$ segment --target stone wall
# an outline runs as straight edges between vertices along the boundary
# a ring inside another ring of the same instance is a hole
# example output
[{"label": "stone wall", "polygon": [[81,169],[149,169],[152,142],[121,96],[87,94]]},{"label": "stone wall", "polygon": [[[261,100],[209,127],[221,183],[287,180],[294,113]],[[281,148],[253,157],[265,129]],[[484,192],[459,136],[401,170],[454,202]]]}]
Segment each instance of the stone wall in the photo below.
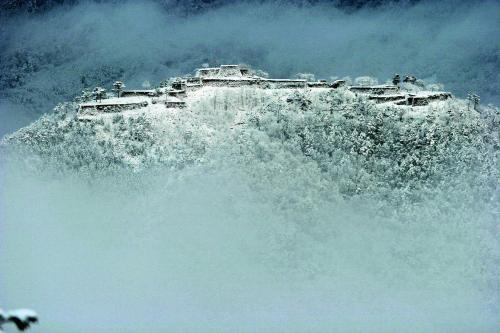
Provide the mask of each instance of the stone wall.
[{"label": "stone wall", "polygon": [[452,97],[451,93],[445,92],[437,92],[435,93],[431,93],[424,95],[413,95],[415,96],[410,95],[407,100],[407,104],[413,106],[423,106],[429,104],[430,102],[442,100],[446,100]]},{"label": "stone wall", "polygon": [[131,103],[115,104],[106,104],[108,103],[96,104],[80,105],[80,109],[79,112],[83,114],[88,113],[101,112],[108,113],[115,112],[119,112],[136,109],[148,106],[147,100],[142,102]]},{"label": "stone wall", "polygon": [[147,97],[155,96],[155,94],[156,94],[154,90],[123,90],[120,95],[122,97],[142,96],[149,96]]},{"label": "stone wall", "polygon": [[379,86],[352,86],[348,89],[355,93],[372,94],[377,95],[398,93],[399,89],[397,86],[389,85],[383,85]]}]

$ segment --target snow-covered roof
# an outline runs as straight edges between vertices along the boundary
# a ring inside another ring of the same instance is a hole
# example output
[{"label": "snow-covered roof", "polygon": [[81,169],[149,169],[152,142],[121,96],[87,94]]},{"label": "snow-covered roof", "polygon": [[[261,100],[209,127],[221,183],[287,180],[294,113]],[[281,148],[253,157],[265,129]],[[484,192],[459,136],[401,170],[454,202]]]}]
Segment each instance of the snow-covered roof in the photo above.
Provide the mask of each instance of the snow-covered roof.
[{"label": "snow-covered roof", "polygon": [[130,96],[132,97],[127,97],[113,98],[105,99],[99,102],[87,102],[79,104],[80,107],[84,108],[88,107],[103,106],[116,106],[114,105],[120,106],[134,104],[147,102],[147,97],[143,96]]},{"label": "snow-covered roof", "polygon": [[244,77],[232,76],[230,77],[211,77],[203,78],[204,81],[255,81],[256,79],[257,78],[248,77]]},{"label": "snow-covered roof", "polygon": [[122,93],[153,93],[156,91],[152,89],[134,89],[132,90],[122,90]]},{"label": "snow-covered roof", "polygon": [[80,107],[85,107],[104,106],[127,105],[140,103],[144,102],[148,102],[145,100],[140,100],[136,101],[114,101],[96,102],[92,102],[82,103],[81,102]]},{"label": "snow-covered roof", "polygon": [[397,89],[398,87],[394,85],[354,85],[356,86],[351,86],[348,88],[355,89]]},{"label": "snow-covered roof", "polygon": [[15,309],[17,310],[12,310],[8,312],[8,316],[14,316],[18,318],[22,321],[27,321],[31,318],[37,318],[38,316],[36,312],[32,310],[28,309]]},{"label": "snow-covered roof", "polygon": [[438,96],[451,95],[451,93],[450,92],[438,91],[420,91],[415,94],[415,96],[420,97],[427,97]]},{"label": "snow-covered roof", "polygon": [[407,95],[402,93],[400,94],[392,94],[376,95],[370,95],[370,97],[377,98],[389,98],[406,97]]},{"label": "snow-covered roof", "polygon": [[274,82],[302,82],[304,83],[308,81],[304,79],[264,79],[265,81]]}]

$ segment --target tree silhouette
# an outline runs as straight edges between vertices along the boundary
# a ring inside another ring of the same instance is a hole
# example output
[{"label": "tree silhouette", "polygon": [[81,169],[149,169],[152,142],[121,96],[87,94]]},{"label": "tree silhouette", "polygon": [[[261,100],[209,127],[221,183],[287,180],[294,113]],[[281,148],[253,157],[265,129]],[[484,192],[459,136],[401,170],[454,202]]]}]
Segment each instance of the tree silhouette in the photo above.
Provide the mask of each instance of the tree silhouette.
[{"label": "tree silhouette", "polygon": [[113,91],[116,92],[118,98],[119,97],[120,97],[122,89],[126,87],[125,84],[121,81],[116,81],[113,85]]},{"label": "tree silhouette", "polygon": [[103,98],[106,98],[106,89],[105,89],[101,87],[95,87],[92,93],[93,97],[94,97],[96,102],[101,101],[102,101]]}]

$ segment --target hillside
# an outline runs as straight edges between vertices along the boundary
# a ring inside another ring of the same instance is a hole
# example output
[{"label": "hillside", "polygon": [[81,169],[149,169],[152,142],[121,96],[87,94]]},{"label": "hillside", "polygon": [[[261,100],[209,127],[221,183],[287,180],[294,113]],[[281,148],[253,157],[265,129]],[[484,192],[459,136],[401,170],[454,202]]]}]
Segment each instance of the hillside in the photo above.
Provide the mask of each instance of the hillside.
[{"label": "hillside", "polygon": [[[206,331],[207,325],[216,331],[275,332],[275,314],[287,320],[276,324],[288,331],[335,327],[335,331],[381,331],[389,324],[392,332],[404,331],[410,322],[415,333],[452,327],[453,331],[493,331],[498,325],[498,260],[499,174],[499,109],[455,98],[431,101],[426,105],[399,105],[397,101],[376,100],[350,85],[336,87],[266,88],[250,86],[201,86],[187,89],[184,97],[178,88],[129,92],[137,96],[108,97],[101,100],[64,103],[32,124],[4,138],[0,147],[2,212],[7,217],[3,227],[0,258],[9,273],[1,287],[30,286],[7,296],[44,312],[39,328],[62,322],[59,305],[47,308],[46,290],[65,290],[50,297],[85,314],[80,324],[93,331],[94,318],[113,313],[103,326],[124,329],[156,319],[159,333],[165,326],[177,331]],[[417,93],[402,85],[397,94]],[[22,266],[8,258],[13,255],[24,260]],[[116,309],[116,303],[129,310],[130,316]],[[61,331],[71,331],[73,320]],[[105,307],[88,307],[94,301]],[[184,320],[197,313],[197,320]]]},{"label": "hillside", "polygon": [[[251,165],[288,164],[290,159],[309,164],[325,180],[342,193],[350,195],[386,189],[432,188],[437,184],[452,183],[465,177],[473,182],[478,188],[489,187],[498,182],[499,122],[499,109],[491,106],[474,106],[471,101],[456,99],[438,100],[422,106],[401,105],[371,99],[387,96],[356,93],[353,86],[343,86],[336,88],[289,88],[267,89],[252,87],[203,86],[189,91],[185,97],[169,97],[183,91],[163,89],[159,96],[112,97],[99,102],[64,103],[31,125],[3,139],[3,148],[14,147],[38,156],[37,162],[52,170],[55,164],[58,168],[98,173],[106,173],[117,168],[129,168],[137,171],[153,167],[180,169],[194,165],[210,165],[224,163],[246,164],[245,170],[252,173]],[[111,104],[111,108],[100,112],[95,108]],[[173,98],[183,104],[167,106]],[[122,105],[136,105],[131,109],[122,109]],[[401,92],[412,88],[407,85]]]}]

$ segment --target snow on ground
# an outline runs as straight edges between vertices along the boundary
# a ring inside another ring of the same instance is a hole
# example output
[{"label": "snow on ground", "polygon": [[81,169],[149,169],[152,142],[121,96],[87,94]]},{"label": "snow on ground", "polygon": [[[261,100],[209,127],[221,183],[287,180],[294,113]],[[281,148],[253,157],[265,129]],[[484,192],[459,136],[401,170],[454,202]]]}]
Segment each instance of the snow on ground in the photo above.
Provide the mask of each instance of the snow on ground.
[{"label": "snow on ground", "polygon": [[[110,121],[119,114],[125,118],[144,116],[152,120],[159,126],[171,125],[183,121],[191,121],[187,118],[195,116],[205,120],[205,125],[212,123],[211,119],[226,119],[226,128],[233,128],[243,123],[247,112],[253,108],[261,107],[267,103],[271,103],[276,100],[284,100],[293,93],[305,93],[316,104],[320,105],[319,100],[333,90],[329,88],[289,88],[265,89],[245,86],[241,87],[219,87],[204,86],[187,92],[187,96],[182,99],[164,94],[158,97],[140,96],[120,97],[122,98],[113,97],[97,102],[90,102],[79,104],[83,107],[89,107],[101,105],[115,105],[119,106],[147,102],[147,106],[141,107],[131,110],[126,110],[118,112],[84,112],[79,115],[80,120],[92,121],[99,119]],[[409,117],[423,118],[430,112],[436,112],[446,107],[451,101],[431,101],[429,105],[421,106],[395,105],[392,100],[374,105],[381,108],[391,107],[398,112],[404,112]],[[339,89],[346,99],[355,99],[357,94],[343,88]],[[179,102],[183,100],[187,107],[166,107],[165,101]],[[422,91],[414,94],[419,97],[423,97],[440,92],[428,92]],[[461,107],[466,107],[466,101],[454,100]],[[221,110],[225,113],[224,117],[218,117]],[[186,114],[192,115],[186,118]]]},{"label": "snow on ground", "polygon": [[[215,150],[242,132],[257,130],[261,131],[264,125],[273,136],[290,131],[290,135],[296,135],[298,126],[317,126],[320,122],[329,127],[332,123],[344,123],[343,117],[360,119],[359,126],[368,126],[371,119],[380,113],[393,121],[407,119],[423,120],[431,113],[445,119],[450,112],[462,114],[471,108],[465,100],[453,99],[432,102],[424,106],[397,105],[391,102],[377,104],[369,99],[369,95],[351,92],[348,87],[330,88],[288,88],[268,89],[248,86],[236,87],[223,87],[201,86],[197,88],[188,88],[185,97],[178,98],[164,94],[157,96],[112,97],[101,101],[78,104],[71,103],[61,105],[62,111],[46,117],[6,138],[4,142],[21,142],[40,147],[48,142],[66,142],[82,137],[74,146],[83,145],[86,150],[82,165],[94,159],[109,161],[119,161],[137,170],[152,164],[164,164],[174,167],[204,160],[206,151]],[[65,152],[63,159],[71,165],[74,153]],[[288,119],[289,125],[279,123],[284,116]],[[186,103],[182,105],[165,104],[169,101]],[[51,149],[55,158],[60,158],[60,154]],[[106,106],[107,110],[97,110],[97,106]],[[308,139],[302,133],[298,141]],[[112,104],[117,106],[122,110],[113,110]],[[59,149],[69,151],[66,146]],[[127,104],[134,104],[127,110]],[[75,115],[75,106],[79,111]]]}]

